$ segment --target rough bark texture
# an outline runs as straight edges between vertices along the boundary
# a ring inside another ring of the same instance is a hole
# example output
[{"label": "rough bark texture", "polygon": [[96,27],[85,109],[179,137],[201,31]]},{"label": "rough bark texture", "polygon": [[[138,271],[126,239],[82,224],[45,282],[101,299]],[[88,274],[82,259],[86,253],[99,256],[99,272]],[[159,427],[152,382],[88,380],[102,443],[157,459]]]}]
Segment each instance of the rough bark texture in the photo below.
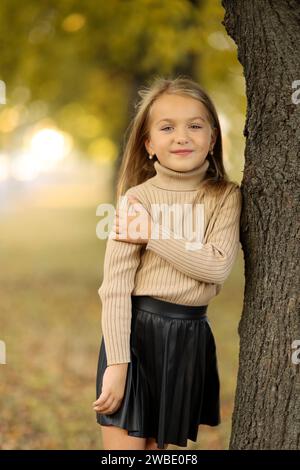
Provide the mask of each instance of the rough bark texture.
[{"label": "rough bark texture", "polygon": [[238,330],[240,339],[239,367],[230,441],[230,449],[300,449],[300,366],[292,362],[292,342],[300,337],[299,286],[299,208],[300,104],[294,104],[292,83],[300,78],[300,0],[222,0],[225,11],[224,26],[237,45],[238,58],[244,69],[247,99],[247,112],[244,134],[246,138],[245,165],[242,184],[243,204],[240,233],[245,263],[245,286],[243,310]]}]

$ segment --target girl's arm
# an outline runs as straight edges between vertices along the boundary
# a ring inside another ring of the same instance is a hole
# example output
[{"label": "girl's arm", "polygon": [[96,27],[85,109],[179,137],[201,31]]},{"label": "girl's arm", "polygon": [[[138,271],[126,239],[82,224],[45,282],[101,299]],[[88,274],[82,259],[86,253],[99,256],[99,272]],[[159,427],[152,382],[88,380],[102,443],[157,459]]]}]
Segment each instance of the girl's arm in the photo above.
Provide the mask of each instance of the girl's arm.
[{"label": "girl's arm", "polygon": [[[242,198],[239,186],[229,193],[221,207],[210,233],[207,234],[206,242],[196,247],[191,244],[189,246],[189,241],[183,238],[179,239],[175,238],[175,233],[159,224],[159,239],[150,238],[146,246],[146,250],[151,250],[173,265],[177,269],[192,278],[201,282],[222,284],[229,274],[235,260],[239,246],[239,233]],[[162,239],[163,234],[169,238]]]},{"label": "girl's arm", "polygon": [[103,276],[103,281],[98,291],[102,304],[102,330],[107,358],[107,365],[126,363],[131,362],[130,353],[131,308],[131,294],[133,290],[136,271],[140,262],[140,252],[143,245],[139,244],[135,244],[108,238],[105,252]]}]

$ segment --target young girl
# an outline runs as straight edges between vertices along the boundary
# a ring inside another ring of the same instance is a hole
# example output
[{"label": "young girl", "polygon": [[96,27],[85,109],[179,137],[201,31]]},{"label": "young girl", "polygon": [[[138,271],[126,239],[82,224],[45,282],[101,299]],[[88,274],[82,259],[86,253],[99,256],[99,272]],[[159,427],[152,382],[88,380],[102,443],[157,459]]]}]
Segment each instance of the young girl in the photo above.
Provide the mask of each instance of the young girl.
[{"label": "young girl", "polygon": [[[226,177],[223,164],[221,130],[216,110],[210,98],[198,84],[188,78],[182,76],[172,79],[156,78],[150,87],[139,91],[141,98],[131,126],[120,171],[117,191],[117,209],[114,226],[106,245],[103,282],[98,291],[102,302],[102,340],[99,355],[96,383],[96,400],[93,404],[97,421],[101,426],[104,449],[166,449],[168,444],[186,447],[188,438],[196,442],[199,424],[214,426],[220,424],[220,387],[215,342],[207,317],[207,305],[220,291],[222,285],[232,269],[239,247],[239,225],[242,200],[239,185]],[[173,215],[170,228],[164,219],[166,210]],[[124,193],[130,206],[118,205]],[[139,232],[133,230],[133,222],[138,220]]]}]

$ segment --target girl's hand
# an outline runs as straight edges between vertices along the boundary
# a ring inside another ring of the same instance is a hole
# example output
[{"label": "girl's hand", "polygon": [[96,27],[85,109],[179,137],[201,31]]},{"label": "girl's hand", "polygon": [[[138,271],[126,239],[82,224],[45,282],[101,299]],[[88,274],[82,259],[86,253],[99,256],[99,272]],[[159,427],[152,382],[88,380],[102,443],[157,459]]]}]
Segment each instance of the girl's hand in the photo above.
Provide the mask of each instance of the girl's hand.
[{"label": "girl's hand", "polygon": [[[138,244],[147,244],[151,235],[151,217],[141,203],[133,196],[128,196],[128,200],[130,204],[130,211],[126,208],[120,208],[116,212],[114,224],[112,229],[114,233],[112,238],[122,241]],[[133,224],[132,228],[130,228],[130,223],[138,216],[139,224]],[[135,229],[137,225],[138,229]]]},{"label": "girl's hand", "polygon": [[103,376],[102,389],[101,393],[99,397],[93,404],[93,408],[97,413],[104,414],[112,414],[118,410],[121,404],[124,394],[126,382],[128,363],[124,363],[120,364],[114,364],[107,367],[105,371]]}]

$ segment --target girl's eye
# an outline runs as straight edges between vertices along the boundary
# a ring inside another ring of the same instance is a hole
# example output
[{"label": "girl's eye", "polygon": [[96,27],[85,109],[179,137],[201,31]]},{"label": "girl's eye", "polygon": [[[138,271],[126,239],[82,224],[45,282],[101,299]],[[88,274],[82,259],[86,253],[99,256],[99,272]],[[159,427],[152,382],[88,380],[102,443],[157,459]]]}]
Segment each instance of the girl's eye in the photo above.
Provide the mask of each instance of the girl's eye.
[{"label": "girl's eye", "polygon": [[[194,128],[198,128],[199,129],[203,127],[198,125],[193,125],[190,127]],[[160,130],[166,130],[171,128],[171,126],[168,126],[162,129]]]}]

